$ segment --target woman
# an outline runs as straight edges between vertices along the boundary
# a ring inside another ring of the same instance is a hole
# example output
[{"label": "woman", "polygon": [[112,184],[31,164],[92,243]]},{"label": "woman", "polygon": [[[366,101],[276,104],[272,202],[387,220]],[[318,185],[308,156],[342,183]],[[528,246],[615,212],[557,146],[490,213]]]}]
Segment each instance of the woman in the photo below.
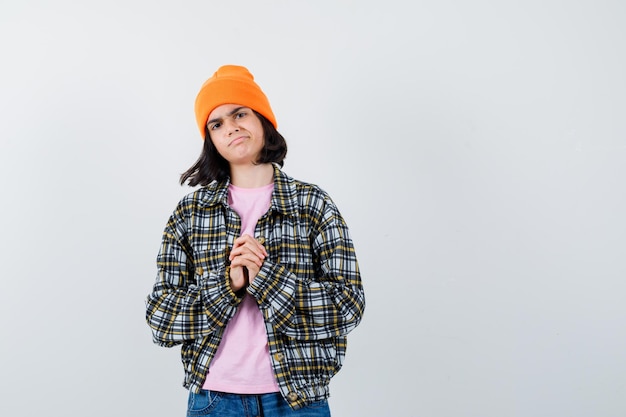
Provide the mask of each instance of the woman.
[{"label": "woman", "polygon": [[181,183],[200,187],[181,200],[166,225],[157,259],[158,276],[152,292],[148,297],[146,317],[156,344],[169,347],[180,344],[185,373],[184,386],[189,389],[188,415],[245,416],[329,416],[328,387],[330,380],[341,368],[346,349],[346,335],[360,323],[365,305],[364,294],[353,244],[342,216],[329,196],[317,186],[293,179],[281,170],[288,146],[276,129],[277,122],[266,97],[246,67],[227,65],[219,68],[202,86],[195,101],[196,120],[204,139],[203,151],[196,163],[181,176]]}]

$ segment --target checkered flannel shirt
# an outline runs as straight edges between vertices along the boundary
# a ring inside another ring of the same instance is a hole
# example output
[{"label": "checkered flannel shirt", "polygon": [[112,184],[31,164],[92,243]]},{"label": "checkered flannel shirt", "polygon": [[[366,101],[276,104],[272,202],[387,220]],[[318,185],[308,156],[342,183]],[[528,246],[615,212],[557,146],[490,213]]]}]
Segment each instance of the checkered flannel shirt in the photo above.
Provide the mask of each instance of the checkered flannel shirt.
[{"label": "checkered flannel shirt", "polygon": [[[257,276],[246,290],[257,302],[264,317],[272,366],[282,394],[294,409],[327,398],[330,379],[340,370],[346,351],[346,335],[360,323],[365,306],[364,293],[353,243],[343,218],[328,194],[317,186],[294,180],[275,166],[273,193],[269,211],[258,220],[254,235],[265,245],[268,255]],[[165,347],[180,345],[185,374],[184,386],[195,392],[200,391],[226,325],[233,316],[242,298],[233,292],[229,284],[229,251],[241,230],[240,218],[227,204],[228,179],[202,187],[186,196],[180,201],[165,227],[157,260],[157,280],[146,302],[146,319],[152,330],[154,342]]]}]

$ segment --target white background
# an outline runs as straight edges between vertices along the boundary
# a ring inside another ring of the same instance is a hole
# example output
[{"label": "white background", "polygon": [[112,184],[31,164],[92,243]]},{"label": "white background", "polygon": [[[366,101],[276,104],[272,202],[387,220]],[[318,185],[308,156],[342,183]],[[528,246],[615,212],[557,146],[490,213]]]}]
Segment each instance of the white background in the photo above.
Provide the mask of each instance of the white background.
[{"label": "white background", "polygon": [[432,1],[278,1],[67,1],[0,0],[0,266],[0,416],[183,416],[187,405],[178,350],[154,346],[144,318],[144,301],[156,276],[155,260],[163,227],[179,198],[191,190],[178,185],[178,176],[196,160],[202,145],[193,114],[193,102],[200,85],[223,63],[247,65],[268,96],[290,148],[284,169],[290,175],[319,185],[332,195],[350,226],[360,261],[368,303],[363,323],[350,336],[346,363],[331,385],[331,408],[335,417],[503,417],[623,417],[626,413],[626,188],[626,3],[620,0]]}]

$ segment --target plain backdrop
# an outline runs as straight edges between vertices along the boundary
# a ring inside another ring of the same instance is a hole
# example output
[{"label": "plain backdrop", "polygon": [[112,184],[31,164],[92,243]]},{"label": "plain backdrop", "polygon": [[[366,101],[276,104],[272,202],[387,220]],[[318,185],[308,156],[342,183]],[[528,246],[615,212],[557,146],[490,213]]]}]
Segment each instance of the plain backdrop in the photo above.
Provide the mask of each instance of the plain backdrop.
[{"label": "plain backdrop", "polygon": [[289,147],[284,171],[299,179],[315,183],[330,193],[348,222],[360,262],[368,301],[364,322],[350,335],[346,363],[331,385],[331,408],[335,417],[623,417],[626,413],[626,3],[620,0],[432,1],[366,0],[168,1],[152,0],[64,1],[0,0],[0,384],[0,416],[183,416],[187,400],[178,348],[166,349],[154,345],[144,320],[145,300],[156,277],[155,259],[164,225],[179,199],[191,190],[178,184],[179,175],[196,160],[202,145],[193,114],[193,100],[202,83],[222,64],[247,65],[269,98]]}]

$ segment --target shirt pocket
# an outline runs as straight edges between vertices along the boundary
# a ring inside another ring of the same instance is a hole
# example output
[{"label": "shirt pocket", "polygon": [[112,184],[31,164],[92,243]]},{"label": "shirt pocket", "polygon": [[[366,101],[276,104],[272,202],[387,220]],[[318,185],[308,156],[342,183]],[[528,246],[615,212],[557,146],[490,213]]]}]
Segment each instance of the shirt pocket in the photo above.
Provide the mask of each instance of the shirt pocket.
[{"label": "shirt pocket", "polygon": [[302,224],[296,223],[290,219],[285,219],[282,223],[273,228],[268,240],[267,248],[269,253],[270,259],[282,265],[296,276],[298,280],[311,281],[315,276],[315,259],[309,239],[307,230]]},{"label": "shirt pocket", "polygon": [[214,279],[218,276],[223,276],[223,272],[228,264],[228,250],[225,248],[213,248],[196,252],[195,257],[194,265],[196,281],[200,282],[201,280]]}]

